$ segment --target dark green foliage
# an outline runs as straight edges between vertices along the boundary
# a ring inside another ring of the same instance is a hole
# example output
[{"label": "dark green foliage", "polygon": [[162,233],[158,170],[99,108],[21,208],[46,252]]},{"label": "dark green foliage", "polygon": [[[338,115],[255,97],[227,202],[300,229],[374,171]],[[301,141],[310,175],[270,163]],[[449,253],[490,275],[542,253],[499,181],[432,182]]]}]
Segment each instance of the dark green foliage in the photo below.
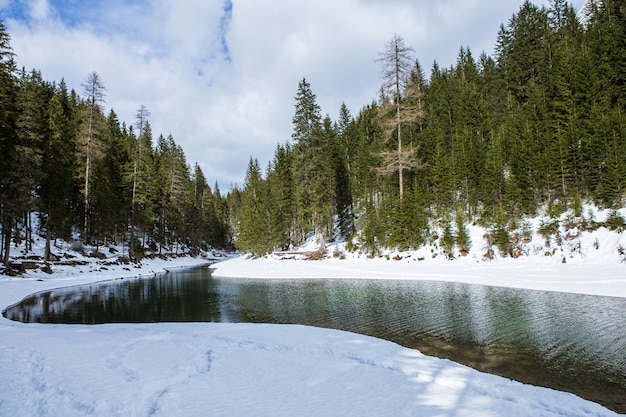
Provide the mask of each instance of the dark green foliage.
[{"label": "dark green foliage", "polygon": [[469,252],[472,244],[470,236],[462,216],[457,215],[456,220],[456,245],[460,253],[464,256]]},{"label": "dark green foliage", "polygon": [[439,240],[441,246],[444,251],[447,255],[447,256],[452,257],[456,241],[456,237],[453,233],[452,228],[448,221],[443,226],[442,235]]},{"label": "dark green foliage", "polygon": [[547,247],[551,247],[554,239],[558,243],[560,240],[560,225],[559,221],[554,219],[550,219],[541,222],[538,232],[544,239],[545,243]]},{"label": "dark green foliage", "polygon": [[512,246],[511,237],[507,225],[503,223],[498,223],[490,228],[490,235],[492,236],[493,242],[497,247],[499,251],[501,256],[506,257],[511,254]]},{"label": "dark green foliage", "polygon": [[[161,136],[153,150],[150,126],[144,118],[133,128],[122,127],[112,112],[107,119],[89,94],[84,99],[43,81],[37,72],[16,72],[5,26],[0,26],[0,170],[0,204],[5,242],[27,211],[38,209],[51,236],[66,236],[72,228],[83,229],[81,218],[87,217],[89,234],[98,240],[138,238],[142,244],[150,240],[171,252],[183,244],[200,247],[229,245],[229,233],[236,233],[239,248],[259,255],[303,242],[307,234],[321,228],[328,239],[346,239],[365,253],[376,254],[384,247],[417,248],[432,240],[430,227],[446,218],[440,242],[449,251],[466,252],[471,246],[465,224],[475,222],[489,227],[488,246],[497,245],[504,257],[525,237],[509,226],[545,210],[552,219],[571,209],[581,218],[583,202],[591,202],[603,208],[620,209],[626,198],[626,14],[622,0],[594,1],[583,26],[577,19],[575,10],[564,0],[553,0],[543,8],[526,1],[500,29],[493,58],[484,53],[476,60],[469,47],[460,47],[455,64],[445,69],[434,62],[427,80],[418,61],[409,58],[411,50],[396,34],[387,52],[403,52],[401,72],[386,64],[381,96],[352,115],[344,104],[336,121],[324,116],[309,83],[303,78],[297,86],[291,143],[278,146],[264,173],[252,157],[244,189],[235,188],[223,199],[216,185],[212,191],[198,166],[191,169],[174,138]],[[92,120],[92,178],[86,182],[85,126]],[[540,232],[550,245],[560,245],[559,225],[552,220],[542,225]],[[616,216],[608,223],[615,229],[623,227]],[[87,184],[92,188],[92,199],[86,201]],[[393,62],[394,55],[385,54],[383,62]]]},{"label": "dark green foliage", "polygon": [[268,248],[269,239],[266,220],[269,212],[267,196],[267,183],[263,180],[258,160],[250,158],[246,174],[245,184],[242,192],[241,205],[242,210],[239,216],[239,220],[238,231],[235,239],[235,243],[240,250],[251,253],[257,257],[266,253],[272,248]]},{"label": "dark green foliage", "polygon": [[81,238],[86,242],[104,244],[112,240],[125,242],[134,257],[140,259],[148,247],[177,251],[182,248],[205,249],[230,246],[229,207],[217,188],[212,191],[198,166],[191,173],[182,150],[171,137],[163,138],[154,150],[147,111],[143,105],[136,131],[121,124],[112,109],[106,118],[102,109],[105,88],[97,73],[90,73],[84,86],[85,97],[81,98],[62,81],[58,84],[46,82],[38,71],[17,71],[6,28],[0,20],[0,221],[2,228],[2,262],[8,263],[12,237],[24,239],[28,251],[33,227],[30,223],[30,213],[37,211],[40,219],[39,231],[46,236],[46,260],[53,259],[51,241],[57,238],[71,239],[73,231],[81,231]]},{"label": "dark green foliage", "polygon": [[70,240],[76,204],[77,196],[74,179],[75,170],[77,165],[76,150],[77,124],[73,114],[73,110],[76,104],[70,98],[63,80],[56,89],[48,104],[48,136],[42,147],[42,174],[40,186],[40,212],[45,218],[42,227],[49,239],[60,238]]},{"label": "dark green foliage", "polygon": [[619,233],[623,232],[626,228],[626,220],[620,215],[618,211],[612,211],[604,223],[605,227],[610,230],[619,232]]},{"label": "dark green foliage", "polygon": [[[461,47],[455,65],[445,69],[434,63],[428,81],[424,78],[419,62],[411,69],[406,58],[411,50],[397,34],[387,46],[382,63],[392,62],[402,52],[400,73],[394,66],[384,65],[384,85],[378,100],[362,108],[352,120],[344,105],[335,126],[318,116],[321,112],[305,79],[299,85],[294,123],[294,152],[292,176],[285,176],[271,166],[266,177],[273,183],[284,183],[280,178],[289,178],[296,205],[288,216],[300,228],[297,237],[314,230],[313,212],[325,223],[332,214],[340,238],[349,238],[355,229],[358,239],[350,245],[375,255],[382,247],[415,248],[427,243],[430,237],[429,224],[456,216],[455,229],[447,220],[440,243],[449,251],[467,252],[471,244],[464,223],[474,221],[489,227],[488,246],[496,245],[504,257],[529,238],[524,231],[511,232],[508,226],[544,210],[553,218],[570,209],[581,215],[583,202],[592,202],[602,207],[622,208],[626,194],[626,133],[624,87],[626,60],[624,6],[616,0],[595,2],[585,27],[579,22],[574,9],[564,0],[551,0],[549,7],[539,7],[528,1],[500,28],[494,57],[483,54],[476,60],[468,47]],[[549,245],[559,245],[562,238],[557,224],[550,220],[540,230]],[[399,138],[404,149],[419,157],[414,170],[398,163]],[[319,154],[334,162],[331,171],[315,159]],[[323,188],[317,181],[334,169],[334,175]],[[314,147],[323,143],[335,143],[328,150]],[[405,178],[398,181],[399,167]]]}]

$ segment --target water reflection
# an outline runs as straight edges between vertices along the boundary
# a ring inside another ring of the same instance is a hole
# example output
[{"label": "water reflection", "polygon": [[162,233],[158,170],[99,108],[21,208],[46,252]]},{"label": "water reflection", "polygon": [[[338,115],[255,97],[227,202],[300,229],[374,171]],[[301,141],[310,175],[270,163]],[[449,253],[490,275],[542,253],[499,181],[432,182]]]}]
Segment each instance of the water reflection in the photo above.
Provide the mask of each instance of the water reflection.
[{"label": "water reflection", "polygon": [[435,282],[346,280],[240,280],[212,279],[206,268],[169,274],[146,280],[128,280],[50,291],[29,298],[4,313],[8,318],[26,322],[81,323],[188,321],[290,323],[341,329],[387,339],[432,355],[449,358],[481,370],[526,382],[572,392],[626,413],[626,299]]}]

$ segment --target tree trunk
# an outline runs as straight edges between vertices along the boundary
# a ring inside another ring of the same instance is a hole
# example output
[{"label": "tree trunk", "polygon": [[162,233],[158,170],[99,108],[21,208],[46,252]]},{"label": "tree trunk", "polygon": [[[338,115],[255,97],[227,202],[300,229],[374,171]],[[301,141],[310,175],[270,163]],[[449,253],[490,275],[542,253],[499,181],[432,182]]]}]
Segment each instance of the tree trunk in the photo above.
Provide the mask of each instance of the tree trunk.
[{"label": "tree trunk", "polygon": [[4,245],[4,255],[3,262],[5,266],[9,266],[10,248],[12,228],[12,217],[6,216],[3,226],[4,238],[5,238]]},{"label": "tree trunk", "polygon": [[44,261],[50,261],[51,255],[51,234],[49,230],[47,230],[46,233],[46,240],[44,254]]}]

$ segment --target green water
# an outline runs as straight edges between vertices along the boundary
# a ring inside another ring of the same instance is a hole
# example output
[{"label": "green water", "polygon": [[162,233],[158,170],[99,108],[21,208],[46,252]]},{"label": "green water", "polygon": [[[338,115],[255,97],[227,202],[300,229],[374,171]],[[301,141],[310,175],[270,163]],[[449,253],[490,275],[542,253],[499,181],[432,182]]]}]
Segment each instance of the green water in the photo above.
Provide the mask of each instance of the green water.
[{"label": "green water", "polygon": [[439,282],[367,280],[262,280],[214,279],[206,268],[170,273],[150,279],[122,280],[44,292],[28,298],[3,313],[9,319],[27,322],[92,324],[101,323],[196,321],[217,322],[246,322],[300,324],[344,330],[386,339],[431,355],[450,359],[477,369],[524,382],[571,392],[626,414],[626,299]]}]

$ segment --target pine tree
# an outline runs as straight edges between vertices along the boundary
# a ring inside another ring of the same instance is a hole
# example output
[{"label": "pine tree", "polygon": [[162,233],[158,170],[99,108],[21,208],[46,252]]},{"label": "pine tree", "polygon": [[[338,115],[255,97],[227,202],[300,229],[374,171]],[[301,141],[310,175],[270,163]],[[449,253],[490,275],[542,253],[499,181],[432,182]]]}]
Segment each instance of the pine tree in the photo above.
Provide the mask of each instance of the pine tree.
[{"label": "pine tree", "polygon": [[522,103],[529,99],[530,89],[536,84],[545,85],[550,66],[549,61],[550,57],[549,48],[547,43],[549,27],[547,9],[539,8],[530,2],[526,0],[518,12],[512,16],[506,27],[502,26],[498,36],[497,59],[499,65],[503,71],[507,89],[518,102]]},{"label": "pine tree", "polygon": [[271,247],[285,247],[294,242],[294,234],[297,227],[294,216],[295,212],[295,208],[293,198],[294,188],[293,177],[293,154],[289,145],[282,146],[278,145],[266,177],[268,191],[268,197],[270,201],[269,208],[268,232],[270,236],[269,239],[272,243]]},{"label": "pine tree", "polygon": [[84,126],[82,136],[83,147],[82,156],[84,159],[84,186],[83,190],[84,202],[84,217],[82,240],[89,243],[91,237],[89,228],[91,217],[90,196],[92,160],[97,156],[100,157],[100,145],[97,136],[101,128],[103,119],[101,105],[104,101],[105,93],[106,89],[98,73],[94,71],[88,75],[85,81],[82,85],[85,96],[85,107]]},{"label": "pine tree", "polygon": [[596,68],[603,83],[602,89],[609,99],[611,104],[619,106],[623,109],[626,104],[626,12],[623,0],[603,0],[595,2],[589,22],[587,32],[591,48],[595,56]]},{"label": "pine tree", "polygon": [[241,210],[236,238],[237,247],[244,252],[249,252],[254,255],[259,256],[267,252],[268,249],[265,243],[266,233],[264,226],[264,218],[266,214],[267,207],[265,204],[265,189],[258,160],[250,158],[246,174],[244,187],[241,198]]},{"label": "pine tree", "polygon": [[42,174],[40,186],[40,209],[45,220],[41,228],[46,231],[46,247],[44,257],[46,261],[51,260],[51,239],[62,238],[70,241],[74,208],[74,193],[76,186],[74,178],[74,172],[76,165],[77,129],[70,105],[70,99],[64,81],[61,82],[48,103],[48,136],[42,148]]},{"label": "pine tree", "polygon": [[41,178],[41,150],[47,135],[47,103],[51,95],[51,89],[43,81],[40,73],[34,70],[29,73],[22,70],[17,105],[16,131],[17,139],[11,157],[11,169],[5,174],[9,179],[10,187],[14,196],[12,203],[20,213],[25,220],[24,225],[26,250],[30,250],[31,235],[30,214],[34,210],[36,192]]},{"label": "pine tree", "polygon": [[298,227],[294,239],[296,243],[302,243],[305,233],[315,230],[319,227],[326,227],[328,223],[328,217],[324,199],[329,196],[321,196],[317,193],[329,177],[328,163],[332,160],[330,150],[321,146],[325,139],[321,121],[320,108],[316,101],[316,97],[306,79],[301,79],[296,96],[295,114],[292,120],[293,128],[292,134],[294,159],[293,167],[294,189],[294,199],[296,203],[296,216]]},{"label": "pine tree", "polygon": [[430,83],[425,95],[426,107],[426,117],[425,122],[428,127],[424,133],[424,151],[428,189],[427,190],[432,197],[432,204],[436,210],[449,211],[453,205],[454,184],[452,150],[453,124],[452,113],[452,106],[450,90],[450,75],[448,70],[442,70],[435,61],[431,72]]},{"label": "pine tree", "polygon": [[126,169],[131,160],[131,151],[128,145],[128,141],[115,112],[111,109],[101,133],[101,145],[102,157],[93,162],[92,178],[91,203],[92,213],[97,220],[92,223],[92,234],[98,242],[104,242],[112,238],[117,241],[121,238],[125,240],[130,218],[130,202],[129,189],[126,180]]},{"label": "pine tree", "polygon": [[[149,180],[152,166],[149,162],[152,152],[152,141],[151,130],[149,122],[150,113],[144,105],[141,105],[136,114],[135,125],[138,137],[133,142],[131,151],[132,175],[132,180],[130,216],[130,238],[131,242],[135,241],[135,232],[137,225],[138,217],[143,217],[145,226],[147,225],[146,214],[149,212],[148,203],[150,199],[148,195],[150,191]],[[131,256],[135,256],[132,252],[135,243],[131,244]]]},{"label": "pine tree", "polygon": [[[17,140],[16,128],[15,124],[17,115],[17,83],[15,75],[16,70],[13,51],[10,45],[10,37],[3,22],[0,19],[0,172],[7,173],[12,171],[13,155]],[[4,264],[8,264],[10,252],[10,245],[14,222],[19,215],[19,208],[14,203],[15,194],[9,176],[1,175],[0,180],[0,201],[2,229],[2,247],[3,253],[2,260]]]},{"label": "pine tree", "polygon": [[[152,158],[145,159],[146,168],[138,170],[146,173],[147,177],[139,179],[145,181],[148,199],[145,204],[139,201],[140,207],[144,208],[146,215],[154,216],[157,220],[157,242],[163,246],[178,250],[178,245],[186,240],[189,212],[189,207],[192,201],[193,189],[190,179],[189,169],[182,148],[176,144],[172,136],[168,135],[167,139],[161,135],[157,142],[156,154],[154,158],[154,167],[149,165]],[[152,217],[144,219],[146,226],[151,225]],[[143,149],[151,149],[144,139]],[[154,182],[150,181],[149,174],[153,172]],[[148,138],[144,132],[144,138]]]},{"label": "pine tree", "polygon": [[351,186],[352,182],[352,167],[354,163],[355,155],[355,147],[353,144],[356,137],[354,126],[354,122],[346,105],[343,102],[340,111],[338,121],[335,128],[336,131],[334,147],[334,166],[336,190],[335,189],[336,201],[336,211],[338,219],[338,225],[341,235],[344,239],[348,239],[353,235],[355,231],[354,208],[352,190]]}]

